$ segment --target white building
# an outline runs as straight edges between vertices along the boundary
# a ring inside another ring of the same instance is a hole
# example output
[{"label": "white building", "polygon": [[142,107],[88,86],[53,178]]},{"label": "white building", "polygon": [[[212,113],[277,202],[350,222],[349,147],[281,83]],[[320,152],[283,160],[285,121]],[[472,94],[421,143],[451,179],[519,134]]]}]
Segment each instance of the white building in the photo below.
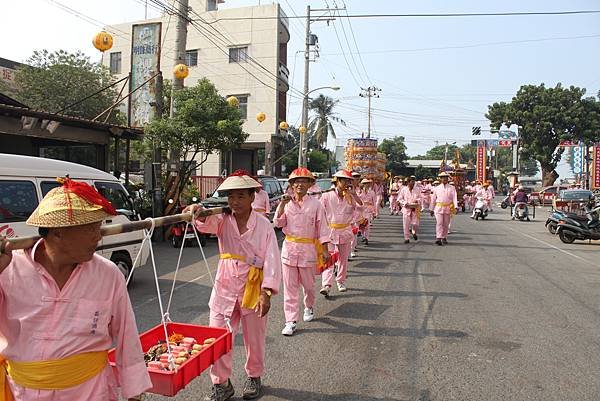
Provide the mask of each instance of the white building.
[{"label": "white building", "polygon": [[[288,89],[287,44],[290,38],[287,17],[278,4],[270,4],[238,8],[217,9],[224,0],[189,0],[190,11],[189,15],[195,24],[188,24],[186,64],[190,67],[190,73],[185,82],[185,86],[194,86],[199,79],[206,77],[212,82],[223,96],[235,95],[239,100],[242,113],[246,120],[242,128],[250,135],[241,149],[221,155],[211,155],[207,162],[197,168],[196,175],[215,176],[225,171],[229,173],[238,168],[245,168],[254,173],[263,166],[258,164],[258,149],[265,149],[266,173],[278,174],[281,166],[269,166],[271,160],[276,160],[281,152],[279,122],[286,120],[286,98]],[[160,18],[134,22],[106,27],[109,31],[132,32],[132,25],[150,22],[162,22],[162,37],[163,43],[160,64],[164,79],[171,79],[174,65],[174,54],[176,27],[176,17],[164,14]],[[130,67],[131,42],[123,40],[121,35],[114,35],[114,46],[103,56],[103,62],[117,78],[121,78],[129,73]],[[260,124],[256,119],[256,115],[263,111],[268,118]]]}]

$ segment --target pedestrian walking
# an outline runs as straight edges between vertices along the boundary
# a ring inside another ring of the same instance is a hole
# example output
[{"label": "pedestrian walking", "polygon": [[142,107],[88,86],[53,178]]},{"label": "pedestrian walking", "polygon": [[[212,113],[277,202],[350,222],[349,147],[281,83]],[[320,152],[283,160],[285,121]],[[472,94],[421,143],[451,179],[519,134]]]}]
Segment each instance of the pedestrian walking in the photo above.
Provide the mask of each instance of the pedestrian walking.
[{"label": "pedestrian walking", "polygon": [[399,195],[399,201],[402,205],[403,225],[405,243],[409,243],[411,234],[416,242],[418,239],[418,232],[420,224],[421,204],[422,197],[421,192],[421,188],[417,187],[415,183],[415,177],[413,176],[408,179],[408,185],[403,187]]},{"label": "pedestrian walking", "polygon": [[[333,175],[336,190],[323,194],[320,200],[324,207],[331,232],[331,242],[338,251],[339,255],[339,259],[335,266],[337,273],[335,279],[339,291],[344,293],[347,289],[346,284],[348,262],[353,234],[351,225],[355,218],[355,214],[357,207],[362,206],[362,202],[351,185],[353,178],[350,171],[344,170],[340,170]],[[322,274],[322,286],[320,293],[328,298],[334,279],[334,268],[332,267],[325,270]]]},{"label": "pedestrian walking", "polygon": [[365,178],[361,180],[361,187],[357,192],[358,197],[362,200],[362,217],[360,226],[363,240],[366,246],[369,242],[371,224],[375,215],[377,196],[371,187],[373,183],[372,179]]},{"label": "pedestrian walking", "polygon": [[441,246],[448,243],[447,238],[450,223],[451,215],[455,213],[457,209],[457,194],[454,186],[449,184],[449,173],[443,172],[438,175],[441,182],[432,190],[432,204],[435,208],[431,211],[431,215],[436,217],[436,244]]},{"label": "pedestrian walking", "polygon": [[263,216],[268,217],[270,210],[270,201],[268,193],[263,189],[262,184],[257,181],[260,186],[255,190],[256,192],[254,197],[254,201],[252,203],[252,209],[258,213],[262,214]]},{"label": "pedestrian walking", "polygon": [[[272,295],[277,294],[281,279],[281,257],[274,230],[269,220],[252,209],[256,188],[261,185],[244,171],[240,170],[232,174],[218,187],[218,191],[227,193],[231,213],[199,218],[195,219],[196,227],[202,232],[214,234],[218,237],[220,257],[216,276],[209,303],[210,313],[210,326],[225,327],[229,324],[235,337],[241,323],[246,354],[245,370],[247,375],[242,394],[243,399],[251,399],[258,398],[262,391],[261,378],[264,372],[264,363],[267,320],[266,316],[270,309]],[[232,371],[232,350],[215,362],[210,371],[210,377],[213,384],[211,393],[205,397],[205,401],[226,401],[234,395],[235,391],[230,379]],[[188,207],[184,212],[196,213],[203,209],[201,205],[195,204]]]},{"label": "pedestrian walking", "polygon": [[299,292],[302,287],[304,295],[304,309],[303,320],[308,323],[314,319],[315,287],[315,273],[320,260],[329,255],[328,250],[329,239],[331,235],[324,209],[320,201],[307,195],[308,188],[315,182],[315,177],[307,168],[296,168],[290,175],[288,181],[293,193],[292,197],[283,199],[275,211],[274,223],[276,227],[282,228],[285,238],[282,248],[282,273],[284,289],[284,303],[285,325],[282,331],[283,336],[292,336],[296,330],[300,309]]}]

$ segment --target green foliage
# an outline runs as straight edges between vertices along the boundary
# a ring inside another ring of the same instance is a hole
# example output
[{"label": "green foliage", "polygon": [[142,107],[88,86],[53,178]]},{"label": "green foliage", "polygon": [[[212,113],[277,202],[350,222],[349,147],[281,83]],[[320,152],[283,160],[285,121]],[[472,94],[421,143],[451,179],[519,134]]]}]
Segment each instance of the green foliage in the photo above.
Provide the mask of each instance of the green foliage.
[{"label": "green foliage", "polygon": [[536,161],[537,160],[531,159],[527,160],[519,160],[520,166],[519,165],[520,174],[523,176],[535,176],[539,171],[538,165]]},{"label": "green foliage", "polygon": [[312,172],[324,172],[329,173],[332,167],[336,167],[336,162],[335,157],[333,153],[326,149],[320,150],[315,149],[308,153],[307,168]]},{"label": "green foliage", "polygon": [[338,101],[322,94],[309,102],[309,109],[313,111],[315,115],[309,123],[307,133],[309,135],[314,136],[318,149],[322,149],[326,144],[329,136],[336,138],[335,130],[332,125],[332,121],[339,123],[345,126],[346,124],[343,119],[342,121],[333,110]]},{"label": "green foliage", "polygon": [[542,175],[543,185],[552,185],[559,175],[555,170],[565,149],[558,146],[561,140],[583,140],[589,143],[598,140],[600,120],[600,106],[594,98],[583,99],[585,89],[572,86],[564,89],[560,83],[553,88],[542,85],[525,85],[521,87],[510,103],[501,102],[490,105],[486,116],[490,121],[490,127],[497,129],[504,123],[508,126],[515,124],[519,125],[523,151],[521,155],[524,160],[534,159],[538,161],[542,169]]},{"label": "green foliage", "polygon": [[145,141],[150,144],[155,144],[165,151],[178,153],[182,159],[180,174],[182,184],[187,182],[194,166],[190,161],[196,160],[198,166],[207,160],[208,156],[216,151],[227,151],[239,148],[244,142],[248,135],[242,131],[242,121],[239,109],[228,104],[223,97],[219,95],[213,84],[206,79],[202,79],[193,87],[184,88],[176,92],[174,100],[176,109],[173,119],[163,114],[163,118],[155,119],[145,127]]},{"label": "green foliage", "polygon": [[378,145],[378,151],[386,154],[387,159],[386,166],[386,171],[391,171],[393,175],[399,175],[402,169],[405,165],[404,161],[408,158],[406,154],[406,147],[403,136],[396,136],[390,139],[385,139]]},{"label": "green foliage", "polygon": [[[91,62],[89,58],[81,52],[71,53],[61,50],[54,52],[43,50],[34,52],[25,65],[19,68],[15,75],[16,88],[13,96],[19,101],[34,109],[50,112],[57,112],[114,82],[107,69],[100,64]],[[118,98],[119,84],[61,112],[65,114],[83,118],[92,119],[110,107]],[[126,122],[126,117],[116,109],[111,112],[108,122],[122,124]],[[102,115],[99,120],[103,122],[107,115]]]},{"label": "green foliage", "polygon": [[431,177],[435,176],[435,174],[432,169],[423,167],[420,163],[415,169],[415,170],[414,174],[417,180],[422,180],[422,179]]}]

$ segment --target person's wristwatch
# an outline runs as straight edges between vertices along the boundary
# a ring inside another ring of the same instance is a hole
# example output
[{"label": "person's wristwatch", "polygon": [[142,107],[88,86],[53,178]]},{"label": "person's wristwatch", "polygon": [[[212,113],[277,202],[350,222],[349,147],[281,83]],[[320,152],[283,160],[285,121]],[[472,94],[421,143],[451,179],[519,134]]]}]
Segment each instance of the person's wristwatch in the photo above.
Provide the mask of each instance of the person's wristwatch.
[{"label": "person's wristwatch", "polygon": [[272,295],[272,291],[269,289],[264,289],[262,290],[270,299]]}]

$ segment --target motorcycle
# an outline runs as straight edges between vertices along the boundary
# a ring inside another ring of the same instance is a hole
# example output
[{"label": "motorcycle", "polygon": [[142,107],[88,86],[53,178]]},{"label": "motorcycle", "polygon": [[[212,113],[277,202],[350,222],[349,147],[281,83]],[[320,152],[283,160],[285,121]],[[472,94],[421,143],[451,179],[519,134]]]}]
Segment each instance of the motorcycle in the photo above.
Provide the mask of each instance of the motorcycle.
[{"label": "motorcycle", "polygon": [[509,208],[507,207],[512,206],[511,197],[510,193],[509,195],[506,196],[501,203],[501,208],[504,209]]},{"label": "motorcycle", "polygon": [[599,217],[600,211],[600,204],[595,206],[589,203],[586,207],[586,218],[574,218],[566,215],[561,218],[557,227],[557,234],[562,242],[568,244],[572,243],[576,240],[600,240],[600,221]]},{"label": "motorcycle", "polygon": [[[175,248],[179,248],[182,244],[183,240],[185,242],[184,246],[190,244],[196,243],[195,238],[194,227],[190,223],[189,225],[185,222],[181,222],[174,225],[171,230],[171,245]],[[199,238],[201,246],[205,247],[207,240],[207,236],[204,234],[198,233]],[[176,209],[175,213],[180,213],[184,210],[180,205]],[[196,203],[197,199],[195,196],[192,201]],[[171,199],[169,199],[169,203],[173,203]]]},{"label": "motorcycle", "polygon": [[530,222],[528,206],[525,202],[519,202],[514,205],[516,209],[516,211],[514,217],[515,217],[520,221],[526,220],[525,219]]},{"label": "motorcycle", "polygon": [[575,213],[566,212],[564,211],[556,209],[552,211],[545,224],[545,226],[549,232],[554,235],[557,233],[557,228],[560,221],[565,217],[577,220],[587,221],[589,219],[585,216],[581,216]]},{"label": "motorcycle", "polygon": [[474,216],[475,220],[478,220],[479,218],[484,219],[488,216],[489,209],[488,208],[486,200],[482,197],[478,197],[476,202],[475,205],[474,212]]}]

